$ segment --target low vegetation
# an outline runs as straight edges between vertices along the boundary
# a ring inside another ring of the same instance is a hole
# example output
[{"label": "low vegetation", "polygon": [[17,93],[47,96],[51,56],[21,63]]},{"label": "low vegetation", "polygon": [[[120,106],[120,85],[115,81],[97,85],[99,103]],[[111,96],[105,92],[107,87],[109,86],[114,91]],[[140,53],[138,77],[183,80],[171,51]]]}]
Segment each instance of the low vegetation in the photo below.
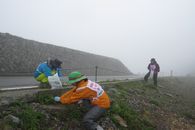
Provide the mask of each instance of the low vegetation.
[{"label": "low vegetation", "polygon": [[[152,86],[152,80],[147,83],[140,81],[128,81],[111,84],[104,84],[105,89],[112,100],[112,104],[110,109],[104,117],[102,117],[98,123],[103,126],[105,130],[171,130],[193,130],[195,123],[195,101],[194,103],[195,96],[194,94],[195,90],[194,81],[192,78],[181,78],[161,78],[159,81],[159,87]],[[49,94],[43,94],[41,95],[37,95],[35,100],[31,102],[25,102],[17,101],[2,110],[0,116],[0,129],[29,130],[52,130],[56,129],[65,130],[83,130],[81,122],[83,116],[86,111],[86,109],[79,106],[75,104],[71,105],[63,105],[53,102],[53,95]],[[8,119],[6,118],[10,115],[18,118],[19,122]]]}]

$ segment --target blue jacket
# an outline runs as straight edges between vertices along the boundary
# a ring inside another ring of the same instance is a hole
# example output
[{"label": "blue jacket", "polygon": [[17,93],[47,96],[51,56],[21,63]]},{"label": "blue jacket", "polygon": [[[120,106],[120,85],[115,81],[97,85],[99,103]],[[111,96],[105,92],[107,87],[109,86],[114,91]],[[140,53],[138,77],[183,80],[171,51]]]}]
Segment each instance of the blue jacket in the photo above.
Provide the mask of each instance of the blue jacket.
[{"label": "blue jacket", "polygon": [[[41,74],[44,73],[46,77],[51,76],[52,76],[52,71],[50,67],[48,66],[46,62],[40,64],[39,65],[36,69],[34,73],[34,77],[36,78],[37,77]],[[63,76],[62,75],[61,70],[61,68],[57,68],[56,72],[57,71],[59,77]]]}]

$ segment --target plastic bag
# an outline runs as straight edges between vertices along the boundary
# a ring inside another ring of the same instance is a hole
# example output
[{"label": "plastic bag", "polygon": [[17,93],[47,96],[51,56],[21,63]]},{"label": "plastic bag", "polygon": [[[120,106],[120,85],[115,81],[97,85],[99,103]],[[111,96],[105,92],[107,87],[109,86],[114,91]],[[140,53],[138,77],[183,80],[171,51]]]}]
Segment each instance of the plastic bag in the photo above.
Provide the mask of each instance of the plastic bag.
[{"label": "plastic bag", "polygon": [[62,87],[63,89],[62,84],[59,77],[57,73],[52,76],[48,76],[48,80],[50,85],[51,85],[51,89],[62,89]]}]

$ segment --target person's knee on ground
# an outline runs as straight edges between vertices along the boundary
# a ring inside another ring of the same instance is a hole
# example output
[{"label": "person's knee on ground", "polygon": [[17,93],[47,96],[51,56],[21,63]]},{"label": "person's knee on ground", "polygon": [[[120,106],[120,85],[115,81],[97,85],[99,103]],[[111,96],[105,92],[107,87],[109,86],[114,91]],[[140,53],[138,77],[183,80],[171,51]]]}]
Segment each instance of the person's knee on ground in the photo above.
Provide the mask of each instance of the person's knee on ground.
[{"label": "person's knee on ground", "polygon": [[96,130],[96,128],[98,124],[91,119],[84,118],[82,121],[83,125],[84,126],[86,130]]},{"label": "person's knee on ground", "polygon": [[84,117],[82,121],[83,124],[86,129],[91,130],[96,130],[97,128],[98,126],[100,130],[101,126],[100,128],[96,122],[105,112],[107,110],[97,107],[99,106],[95,106],[87,112]]},{"label": "person's knee on ground", "polygon": [[[88,119],[83,119],[82,124],[83,122],[84,127],[88,130],[104,130],[102,127],[92,120]],[[91,125],[92,124],[94,125]]]}]

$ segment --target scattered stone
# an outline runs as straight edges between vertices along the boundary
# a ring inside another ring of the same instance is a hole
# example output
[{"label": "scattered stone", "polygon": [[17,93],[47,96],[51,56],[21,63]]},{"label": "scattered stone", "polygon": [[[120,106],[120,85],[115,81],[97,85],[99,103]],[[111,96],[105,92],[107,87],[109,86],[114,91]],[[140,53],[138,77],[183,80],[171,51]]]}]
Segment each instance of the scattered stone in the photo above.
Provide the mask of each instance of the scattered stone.
[{"label": "scattered stone", "polygon": [[8,122],[12,122],[16,124],[19,124],[20,123],[20,119],[19,118],[14,116],[10,114],[11,115],[9,115],[5,117],[4,116],[4,120]]},{"label": "scattered stone", "polygon": [[14,99],[11,97],[2,97],[2,99],[0,101],[0,106],[4,106],[5,104],[5,106],[9,105],[14,102]]},{"label": "scattered stone", "polygon": [[160,85],[157,86],[160,88],[166,88],[164,86]]},{"label": "scattered stone", "polygon": [[29,103],[34,102],[36,99],[35,93],[34,95],[32,94],[27,94],[23,96],[24,97],[20,99],[21,101]]},{"label": "scattered stone", "polygon": [[123,118],[118,115],[114,115],[114,117],[118,122],[121,126],[126,127],[124,128],[128,127],[126,122]]},{"label": "scattered stone", "polygon": [[10,104],[8,100],[3,99],[3,100],[0,101],[0,106],[3,105],[9,105]]},{"label": "scattered stone", "polygon": [[168,93],[164,93],[165,95],[170,97],[174,97],[172,94]]},{"label": "scattered stone", "polygon": [[131,94],[134,94],[135,92],[135,90],[134,90],[130,88],[129,88],[128,92]]},{"label": "scattered stone", "polygon": [[144,90],[140,89],[133,89],[129,88],[128,92],[131,94],[143,94],[144,92]]},{"label": "scattered stone", "polygon": [[97,122],[99,123],[97,124],[99,124],[106,130],[119,130],[109,117],[104,117],[99,119],[101,120]]}]

